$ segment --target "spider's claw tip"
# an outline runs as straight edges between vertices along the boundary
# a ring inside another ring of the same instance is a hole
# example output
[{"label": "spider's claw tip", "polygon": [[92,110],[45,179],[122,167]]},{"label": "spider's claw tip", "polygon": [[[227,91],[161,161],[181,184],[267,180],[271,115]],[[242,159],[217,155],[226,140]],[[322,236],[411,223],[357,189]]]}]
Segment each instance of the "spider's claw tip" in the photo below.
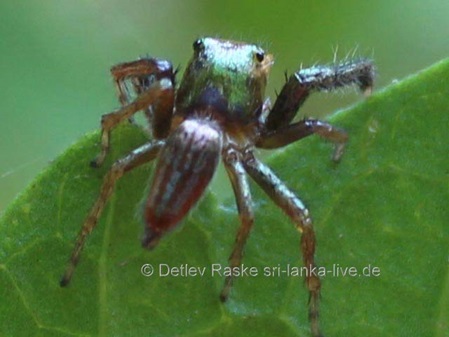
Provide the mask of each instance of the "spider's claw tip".
[{"label": "spider's claw tip", "polygon": [[372,86],[369,86],[365,88],[362,88],[363,95],[366,97],[368,97],[372,94],[373,88]]},{"label": "spider's claw tip", "polygon": [[70,282],[70,278],[66,276],[68,275],[63,275],[61,279],[60,280],[59,285],[60,283],[60,287],[66,287]]},{"label": "spider's claw tip", "polygon": [[226,302],[228,298],[227,294],[221,293],[219,297],[220,301],[223,303],[225,303]]}]

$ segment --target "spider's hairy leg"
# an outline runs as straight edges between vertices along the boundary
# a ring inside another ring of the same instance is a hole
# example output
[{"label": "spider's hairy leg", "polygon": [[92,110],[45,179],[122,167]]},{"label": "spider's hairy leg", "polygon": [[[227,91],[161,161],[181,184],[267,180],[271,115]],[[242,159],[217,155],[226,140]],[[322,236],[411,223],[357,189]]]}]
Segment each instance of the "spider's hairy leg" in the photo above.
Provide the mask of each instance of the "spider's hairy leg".
[{"label": "spider's hairy leg", "polygon": [[[252,228],[253,227],[254,217],[252,206],[252,200],[248,181],[244,167],[243,167],[239,153],[231,148],[227,148],[223,154],[223,161],[233,188],[239,214],[241,224],[236,237],[232,253],[229,258],[229,262],[231,270],[240,265],[243,255],[243,249]],[[233,280],[232,275],[226,277],[224,285],[220,295],[221,301],[226,301],[232,286]]]},{"label": "spider's hairy leg", "polygon": [[129,90],[128,81],[137,95],[144,91],[152,83],[163,78],[170,78],[174,83],[174,77],[175,73],[171,64],[169,61],[146,57],[135,61],[120,63],[112,66],[110,70],[116,89],[118,98],[122,106],[124,106],[130,103],[132,99],[132,95]]},{"label": "spider's hairy leg", "polygon": [[129,154],[123,158],[116,161],[106,175],[100,190],[100,195],[90,211],[79,233],[65,272],[60,281],[60,285],[64,287],[68,285],[72,277],[74,271],[79,260],[80,254],[84,246],[87,237],[95,227],[108,200],[112,194],[117,181],[126,173],[141,165],[151,161],[156,157],[164,143],[163,141],[158,140],[146,144],[134,150]]},{"label": "spider's hairy leg", "polygon": [[297,196],[265,165],[254,157],[252,154],[248,153],[243,162],[245,169],[251,177],[265,192],[290,218],[294,223],[298,231],[302,233],[300,247],[302,254],[304,266],[307,268],[306,283],[310,295],[309,306],[309,317],[311,328],[312,336],[317,337],[321,336],[319,325],[319,311],[320,281],[317,275],[313,271],[315,268],[314,253],[315,255],[315,235],[311,218],[307,209]]},{"label": "spider's hairy leg", "polygon": [[262,131],[261,135],[256,144],[258,148],[271,149],[282,147],[308,136],[313,134],[317,134],[323,138],[332,142],[336,145],[334,151],[332,158],[335,162],[338,162],[343,154],[345,145],[348,139],[347,133],[343,130],[323,121],[309,118],[289,125],[280,127],[273,131],[268,131],[266,130]]},{"label": "spider's hairy leg", "polygon": [[334,64],[322,66],[319,65],[308,68],[302,69],[290,76],[279,94],[271,111],[267,117],[265,124],[266,130],[275,130],[283,126],[289,125],[296,115],[298,110],[312,92],[319,91],[330,91],[337,88],[345,87],[351,85],[357,85],[364,93],[368,94],[371,92],[374,80],[375,72],[373,62],[367,59],[360,58],[360,59],[347,60]]},{"label": "spider's hairy leg", "polygon": [[[111,69],[119,95],[119,99],[123,106],[119,109],[110,113],[103,115],[101,119],[101,152],[91,163],[92,167],[97,167],[101,166],[109,150],[110,144],[110,136],[111,130],[123,121],[128,119],[133,116],[136,112],[143,110],[147,110],[151,107],[153,111],[153,134],[156,139],[164,139],[168,134],[173,113],[174,97],[174,73],[169,62],[152,59],[146,59],[117,65]],[[135,80],[139,78],[142,84],[137,97],[132,102],[128,102],[129,98],[126,83],[127,80]]]}]

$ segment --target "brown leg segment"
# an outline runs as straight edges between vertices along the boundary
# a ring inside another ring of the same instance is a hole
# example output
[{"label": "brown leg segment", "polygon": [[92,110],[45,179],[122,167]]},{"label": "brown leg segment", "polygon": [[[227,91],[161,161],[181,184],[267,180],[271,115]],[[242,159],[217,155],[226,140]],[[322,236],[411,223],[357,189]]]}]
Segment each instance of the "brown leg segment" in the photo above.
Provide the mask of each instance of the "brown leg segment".
[{"label": "brown leg segment", "polygon": [[[136,61],[119,64],[111,68],[111,73],[116,87],[119,100],[123,107],[127,105],[133,100],[129,91],[128,82],[132,86],[135,95],[140,95],[147,90],[150,89],[155,82],[163,80],[170,82],[173,89],[175,86],[175,79],[176,71],[174,71],[170,62],[153,58],[144,58]],[[151,103],[151,105],[144,108],[146,114],[152,126],[153,137],[157,139],[162,139],[167,137],[170,129],[174,103],[174,90],[164,90],[160,95],[159,99]]]},{"label": "brown leg segment", "polygon": [[169,78],[174,84],[174,72],[171,63],[167,61],[150,58],[144,58],[136,61],[121,63],[114,66],[110,69],[115,84],[119,101],[123,107],[131,102],[131,96],[125,81],[131,80],[136,94],[139,94],[148,88],[150,84],[157,80],[164,78]]},{"label": "brown leg segment", "polygon": [[317,134],[323,138],[332,142],[335,144],[335,149],[332,158],[335,161],[339,161],[343,153],[345,145],[348,139],[347,133],[341,129],[333,126],[328,123],[314,119],[305,119],[305,120],[285,126],[279,128],[273,131],[269,131],[262,134],[260,138],[256,144],[258,148],[270,149],[282,147],[313,134]]},{"label": "brown leg segment", "polygon": [[311,326],[312,336],[317,337],[321,336],[318,320],[319,312],[320,281],[317,275],[311,272],[315,266],[314,258],[315,248],[315,235],[311,218],[307,209],[295,194],[290,190],[286,186],[268,167],[259,161],[249,152],[243,162],[246,171],[267,194],[291,219],[294,223],[298,231],[302,233],[300,249],[302,253],[304,265],[308,271],[306,278],[306,284],[310,294],[309,307],[309,318]]},{"label": "brown leg segment", "polygon": [[112,194],[117,180],[123,176],[127,172],[141,165],[151,161],[156,157],[164,143],[163,141],[154,141],[156,142],[148,143],[134,150],[125,157],[115,162],[105,177],[100,191],[100,195],[92,208],[79,233],[73,250],[65,272],[61,279],[60,284],[63,287],[68,285],[72,277],[74,271],[77,264],[86,239],[95,227],[104,208],[108,200]]},{"label": "brown leg segment", "polygon": [[[123,121],[129,118],[138,111],[143,110],[165,98],[173,99],[173,94],[174,90],[172,82],[167,79],[161,79],[163,80],[151,84],[149,88],[138,96],[134,101],[118,110],[108,114],[103,115],[101,119],[101,125],[102,129],[101,138],[101,144],[102,148],[100,154],[90,163],[94,167],[99,167],[103,162],[109,150],[110,144],[110,133],[113,128]],[[171,119],[172,110],[162,112],[169,115],[168,126]],[[171,107],[169,103],[167,107]]]},{"label": "brown leg segment", "polygon": [[[229,258],[229,264],[233,271],[234,267],[240,266],[243,255],[244,246],[252,228],[253,227],[254,217],[252,206],[252,200],[246,173],[241,161],[239,154],[233,149],[225,149],[223,156],[223,161],[233,188],[239,214],[241,224],[236,237],[232,253]],[[233,282],[233,276],[227,276],[222,290],[220,294],[221,301],[226,301],[230,292]]]}]

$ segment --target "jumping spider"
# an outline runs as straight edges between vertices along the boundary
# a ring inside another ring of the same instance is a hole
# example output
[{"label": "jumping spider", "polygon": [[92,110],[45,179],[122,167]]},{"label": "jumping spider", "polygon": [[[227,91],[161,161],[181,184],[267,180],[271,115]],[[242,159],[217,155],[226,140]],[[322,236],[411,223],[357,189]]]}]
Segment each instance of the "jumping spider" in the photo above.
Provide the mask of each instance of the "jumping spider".
[{"label": "jumping spider", "polygon": [[[274,58],[255,45],[212,38],[201,38],[193,43],[194,54],[177,89],[175,85],[175,73],[169,61],[146,57],[132,62],[118,64],[111,69],[122,107],[118,110],[102,116],[101,152],[92,163],[96,168],[102,164],[109,150],[111,130],[137,112],[144,111],[151,122],[153,139],[115,162],[105,177],[99,196],[82,226],[66,270],[60,282],[65,287],[70,281],[86,239],[95,226],[119,178],[136,167],[157,159],[156,169],[144,211],[145,230],[141,246],[153,249],[162,237],[180,222],[203,194],[215,171],[221,156],[233,188],[241,223],[229,261],[230,267],[238,267],[241,263],[244,246],[254,222],[251,196],[247,177],[247,173],[291,219],[298,231],[302,233],[300,246],[304,264],[310,271],[314,266],[315,236],[309,212],[297,196],[265,165],[254,156],[254,148],[272,149],[282,147],[315,133],[336,144],[332,160],[339,161],[348,137],[346,132],[325,122],[309,118],[296,122],[292,122],[299,109],[311,92],[324,91],[355,84],[365,93],[370,93],[373,84],[374,70],[372,63],[366,59],[349,60],[327,66],[317,66],[300,70],[289,77],[272,107],[263,99],[267,80]],[[321,336],[318,323],[320,280],[316,275],[308,274],[305,280],[310,295],[309,316],[312,336]],[[233,282],[232,276],[227,276],[220,297],[223,302],[227,299]],[[137,96],[132,101],[130,90]]]}]

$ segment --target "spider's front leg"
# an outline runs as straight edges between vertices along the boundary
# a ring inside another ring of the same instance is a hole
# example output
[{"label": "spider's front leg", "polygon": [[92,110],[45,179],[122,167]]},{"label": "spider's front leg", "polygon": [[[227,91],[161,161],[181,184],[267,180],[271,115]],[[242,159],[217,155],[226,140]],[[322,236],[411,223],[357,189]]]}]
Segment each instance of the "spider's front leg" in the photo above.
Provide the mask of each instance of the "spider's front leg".
[{"label": "spider's front leg", "polygon": [[268,131],[272,131],[289,124],[295,116],[298,110],[312,92],[319,91],[330,91],[337,88],[353,85],[357,85],[365,94],[369,94],[372,89],[374,78],[374,67],[371,61],[366,59],[359,59],[346,61],[332,65],[324,66],[315,66],[310,68],[302,69],[290,76],[279,94],[273,107],[266,120],[265,125]]},{"label": "spider's front leg", "polygon": [[321,336],[318,320],[319,314],[320,280],[314,272],[315,266],[314,256],[315,252],[315,235],[311,218],[307,209],[298,197],[265,165],[254,157],[252,153],[247,153],[243,161],[244,168],[254,180],[265,192],[290,218],[294,223],[298,231],[302,233],[300,247],[304,265],[307,269],[306,278],[306,284],[310,294],[309,303],[309,317],[311,328],[312,336],[317,337]]},{"label": "spider's front leg", "polygon": [[311,68],[303,69],[292,75],[282,89],[264,124],[264,129],[256,145],[261,148],[275,148],[284,146],[312,134],[316,134],[336,144],[333,160],[338,161],[341,156],[348,137],[346,132],[327,123],[314,119],[305,119],[299,122],[290,124],[298,110],[312,92],[317,91],[328,91],[337,88],[356,84],[366,95],[371,92],[374,79],[374,67],[371,61],[364,59],[343,62],[329,66],[316,66]]},{"label": "spider's front leg", "polygon": [[312,134],[318,134],[323,138],[333,142],[335,146],[334,152],[332,158],[335,162],[339,161],[344,151],[344,148],[348,138],[347,132],[326,122],[309,118],[296,123],[293,123],[289,125],[280,127],[274,131],[266,131],[261,134],[261,137],[256,144],[258,148],[271,149],[282,147],[287,145]]},{"label": "spider's front leg", "polygon": [[[174,78],[175,74],[169,62],[152,58],[148,58],[132,62],[119,64],[111,68],[111,72],[115,82],[122,108],[116,111],[103,115],[101,119],[101,125],[102,129],[101,138],[101,144],[102,148],[100,154],[90,163],[94,167],[101,166],[109,150],[110,144],[110,136],[111,130],[123,121],[128,119],[137,112],[142,110],[146,110],[151,107],[153,112],[152,121],[153,136],[157,139],[163,139],[168,135],[173,112],[174,98]],[[130,95],[127,85],[128,81],[132,82],[134,89],[138,95],[135,100],[130,102]]]}]

